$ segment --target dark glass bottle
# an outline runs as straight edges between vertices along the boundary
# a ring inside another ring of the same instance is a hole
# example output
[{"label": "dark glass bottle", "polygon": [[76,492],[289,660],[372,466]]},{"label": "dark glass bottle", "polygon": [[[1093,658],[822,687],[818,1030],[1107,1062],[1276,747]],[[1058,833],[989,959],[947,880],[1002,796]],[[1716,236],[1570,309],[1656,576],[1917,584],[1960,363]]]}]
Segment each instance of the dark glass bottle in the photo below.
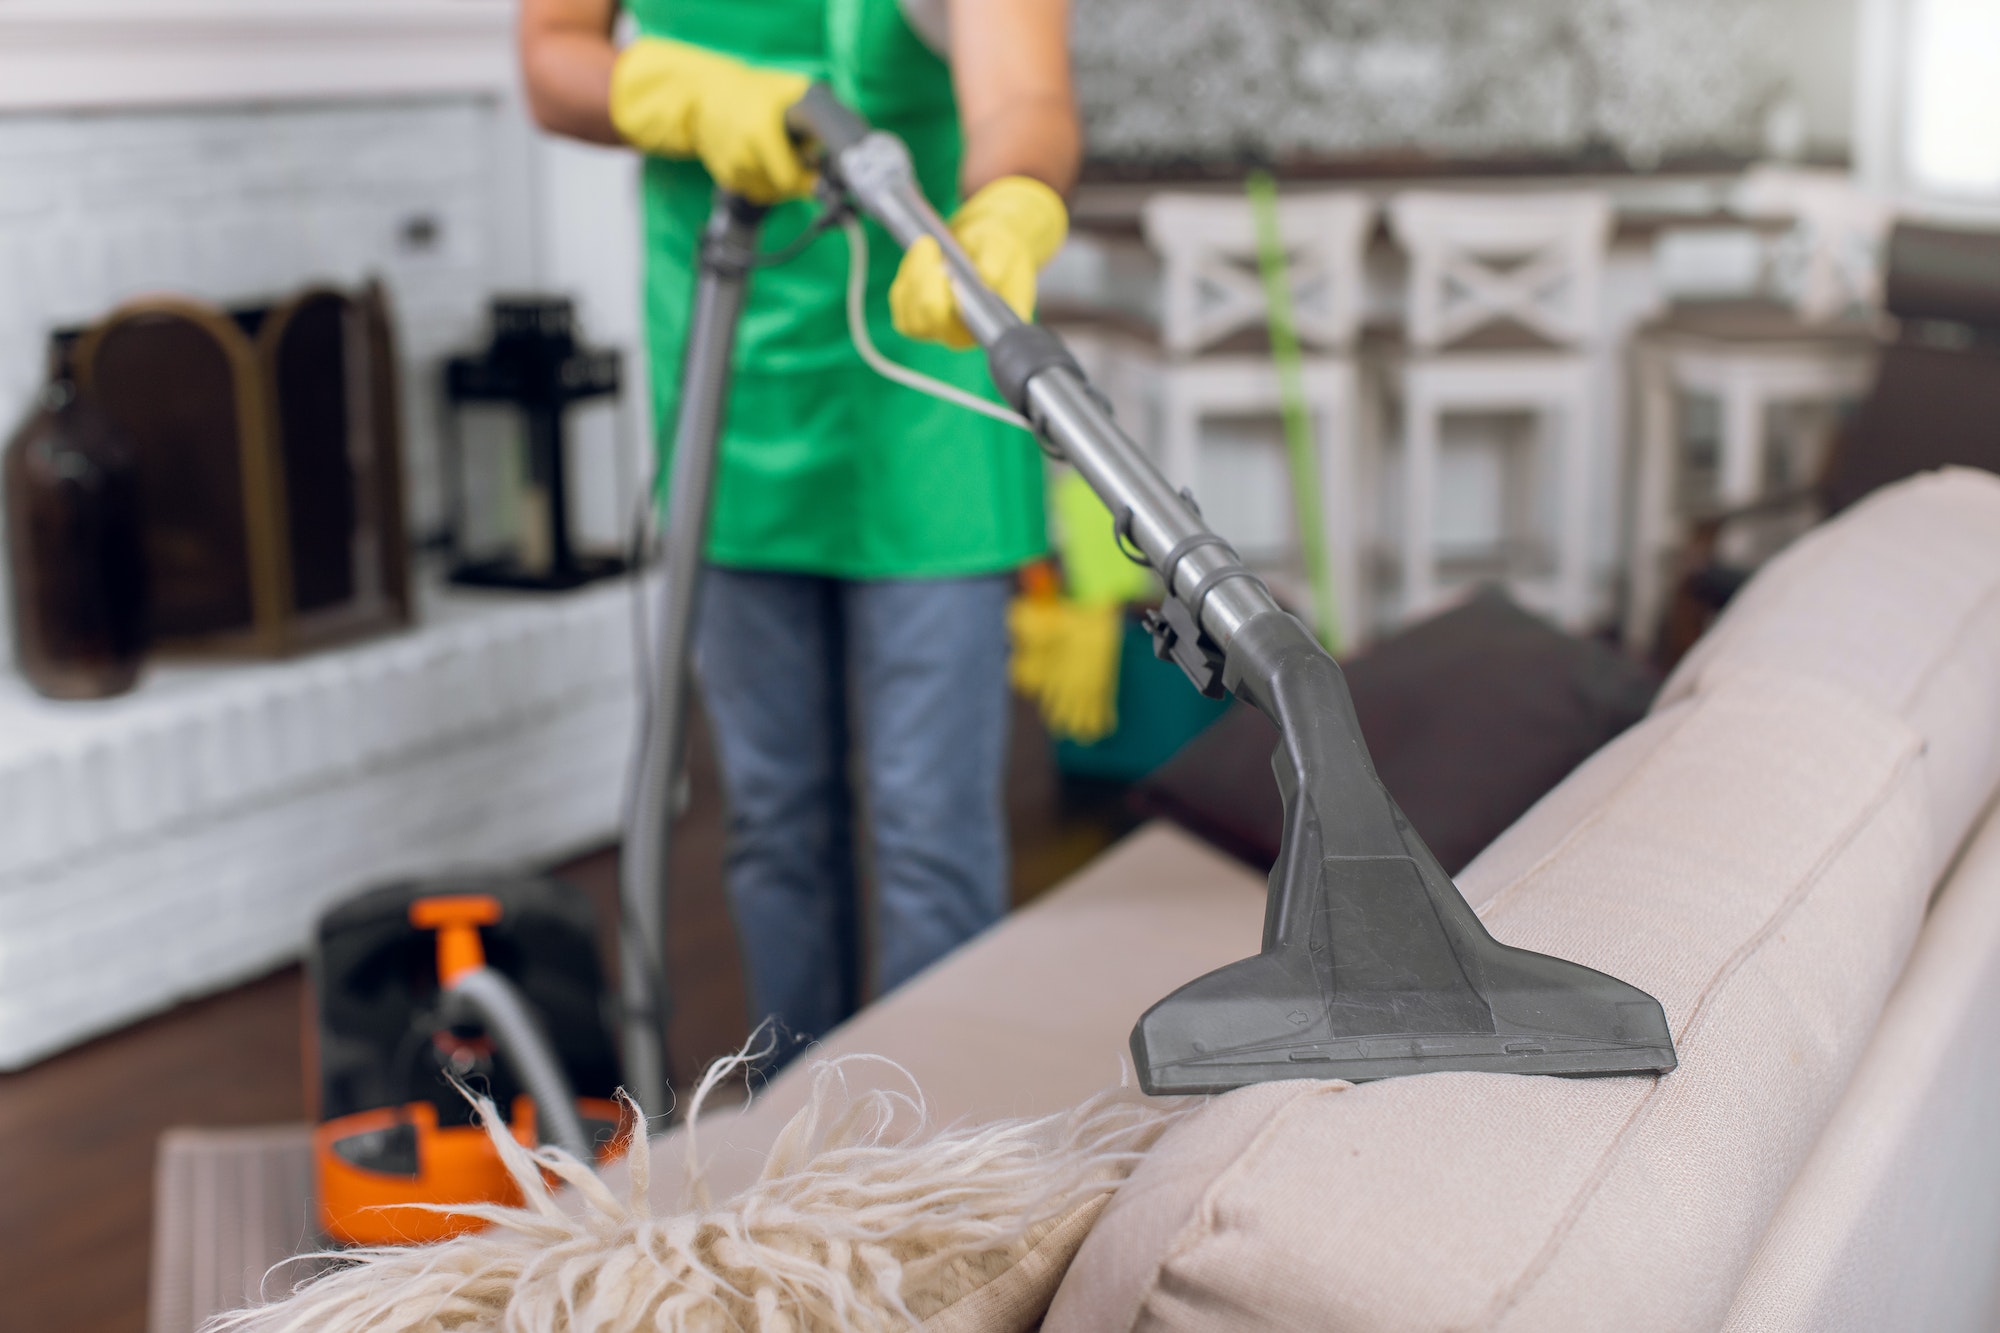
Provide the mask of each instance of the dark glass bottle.
[{"label": "dark glass bottle", "polygon": [[129,690],[138,679],[146,638],[145,589],[136,469],[132,446],[108,419],[79,394],[60,353],[37,405],[8,442],[4,455],[4,493],[15,654],[21,673],[41,695],[59,699],[103,698]]}]

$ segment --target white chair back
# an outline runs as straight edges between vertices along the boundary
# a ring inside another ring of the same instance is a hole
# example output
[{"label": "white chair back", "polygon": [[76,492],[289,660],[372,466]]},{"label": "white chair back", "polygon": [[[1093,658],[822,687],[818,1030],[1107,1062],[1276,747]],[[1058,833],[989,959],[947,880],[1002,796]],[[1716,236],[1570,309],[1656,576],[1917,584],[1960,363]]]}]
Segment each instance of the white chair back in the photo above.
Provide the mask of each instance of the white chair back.
[{"label": "white chair back", "polygon": [[1772,278],[1801,318],[1809,323],[1825,323],[1857,309],[1878,309],[1882,299],[1882,252],[1894,213],[1888,203],[1862,189],[1848,173],[1768,164],[1750,169],[1734,191],[1734,210],[1748,217],[1792,220],[1794,229],[1774,246],[1771,255]]},{"label": "white chair back", "polygon": [[1511,320],[1558,347],[1579,348],[1595,340],[1600,320],[1602,272],[1613,219],[1611,201],[1600,193],[1579,191],[1526,195],[1461,192],[1412,192],[1399,195],[1388,205],[1393,230],[1411,263],[1405,331],[1413,347],[1424,352],[1443,348],[1488,325]]},{"label": "white chair back", "polygon": [[[1162,340],[1169,351],[1184,355],[1201,351],[1246,328],[1264,326],[1269,308],[1257,261],[1259,248],[1255,219],[1249,202],[1241,197],[1164,193],[1150,197],[1143,210],[1144,235],[1163,261]],[[1278,236],[1287,253],[1290,297],[1298,339],[1308,349],[1338,354],[1352,346],[1362,315],[1363,258],[1374,208],[1365,197],[1333,191],[1283,196],[1277,203]]]}]

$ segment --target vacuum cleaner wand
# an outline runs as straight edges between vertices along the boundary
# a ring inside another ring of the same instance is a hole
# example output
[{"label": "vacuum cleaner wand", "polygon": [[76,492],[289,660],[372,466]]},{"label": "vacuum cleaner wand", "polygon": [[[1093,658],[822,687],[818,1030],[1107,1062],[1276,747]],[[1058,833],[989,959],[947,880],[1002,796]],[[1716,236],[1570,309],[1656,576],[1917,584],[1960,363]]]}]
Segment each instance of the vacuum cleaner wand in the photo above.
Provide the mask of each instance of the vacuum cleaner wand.
[{"label": "vacuum cleaner wand", "polygon": [[734,343],[765,209],[733,195],[719,194],[699,247],[694,315],[682,372],[657,606],[650,628],[637,751],[632,769],[620,862],[620,975],[621,1055],[627,1092],[651,1115],[667,1115],[671,1109],[666,1031],[670,1012],[664,958],[673,822],[683,756],[692,644],[718,446],[729,389]]},{"label": "vacuum cleaner wand", "polygon": [[[1138,1021],[1130,1041],[1141,1085],[1152,1094],[1212,1092],[1284,1078],[1371,1079],[1446,1070],[1584,1075],[1665,1072],[1677,1063],[1659,1002],[1626,983],[1574,963],[1501,944],[1490,936],[1381,784],[1372,767],[1342,674],[1325,650],[1204,522],[1190,496],[1176,492],[1119,426],[1057,336],[1020,319],[985,283],[918,186],[902,142],[869,126],[818,84],[787,115],[793,133],[818,145],[825,185],[875,219],[904,247],[928,235],[943,251],[965,324],[986,351],[994,384],[1045,443],[1072,464],[1115,515],[1120,534],[1163,578],[1168,596],[1150,623],[1157,650],[1211,697],[1231,691],[1266,713],[1283,735],[1273,763],[1285,807],[1284,837],[1270,881],[1261,953],[1196,979],[1158,1002]],[[686,385],[725,341],[704,345],[705,287],[700,290]],[[718,203],[705,256],[742,207],[725,196]],[[683,397],[681,423],[713,426],[720,412]],[[689,460],[676,456],[675,486]]]}]

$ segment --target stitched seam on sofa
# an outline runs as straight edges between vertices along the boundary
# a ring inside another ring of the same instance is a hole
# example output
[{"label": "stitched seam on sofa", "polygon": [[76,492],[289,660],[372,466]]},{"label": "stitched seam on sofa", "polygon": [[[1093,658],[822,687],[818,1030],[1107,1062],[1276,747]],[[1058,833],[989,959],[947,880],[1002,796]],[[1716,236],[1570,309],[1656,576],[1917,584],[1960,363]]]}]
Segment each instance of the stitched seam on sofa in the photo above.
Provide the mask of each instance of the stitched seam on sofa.
[{"label": "stitched seam on sofa", "polygon": [[[1886,806],[1922,752],[1921,739],[1913,734],[1896,764],[1872,798],[1773,911],[1764,924],[1721,965],[1703,987],[1675,1044],[1681,1048],[1697,1036],[1716,996],[1744,965],[1768,943],[1782,924],[1811,896],[1828,871]],[[1558,1220],[1538,1254],[1491,1309],[1482,1326],[1492,1329],[1546,1273],[1560,1245],[1600,1190],[1627,1138],[1657,1103],[1664,1076],[1655,1076],[1655,1081],[1601,1155],[1588,1180]]]},{"label": "stitched seam on sofa", "polygon": [[1183,1257],[1216,1230],[1214,1215],[1222,1190],[1242,1173],[1298,1108],[1325,1096],[1349,1090],[1352,1084],[1337,1082],[1315,1088],[1312,1092],[1293,1098],[1269,1117],[1252,1138],[1216,1176],[1202,1194],[1189,1219],[1176,1234],[1162,1258],[1154,1264],[1123,1333],[1133,1333],[1161,1285],[1161,1278],[1171,1264]]},{"label": "stitched seam on sofa", "polygon": [[1483,921],[1525,885],[1534,879],[1577,840],[1595,827],[1624,792],[1653,766],[1676,737],[1692,720],[1695,710],[1692,706],[1674,723],[1670,732],[1655,743],[1653,749],[1607,792],[1593,806],[1562,838],[1527,868],[1491,896],[1476,913]]},{"label": "stitched seam on sofa", "polygon": [[1989,610],[2000,603],[2000,583],[1988,589],[1960,618],[1947,644],[1946,651],[1941,652],[1925,669],[1901,703],[1898,714],[1906,714],[1927,691],[1946,664],[1958,660],[1962,646]]},{"label": "stitched seam on sofa", "polygon": [[[1943,648],[1924,668],[1894,709],[1896,717],[1905,716],[1945,667],[1959,658],[1960,650],[1975,628],[1994,605],[2000,602],[2000,584],[1994,584],[1979,596],[1956,621]],[[1703,662],[1682,699],[1695,697],[1716,683],[1747,671],[1775,672],[1800,674],[1847,691],[1874,707],[1879,707],[1838,680],[1806,670],[1764,662],[1738,664],[1733,669],[1718,671],[1718,666],[1727,666],[1727,658],[1718,662],[1716,654],[1711,653],[1710,660]]]}]

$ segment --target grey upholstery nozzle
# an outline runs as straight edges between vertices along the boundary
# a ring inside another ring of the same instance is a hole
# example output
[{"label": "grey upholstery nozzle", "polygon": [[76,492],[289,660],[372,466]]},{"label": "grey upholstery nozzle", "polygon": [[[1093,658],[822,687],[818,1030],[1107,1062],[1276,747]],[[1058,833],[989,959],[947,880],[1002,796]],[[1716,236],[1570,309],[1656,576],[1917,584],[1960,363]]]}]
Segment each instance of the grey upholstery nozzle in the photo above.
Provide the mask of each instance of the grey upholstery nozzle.
[{"label": "grey upholstery nozzle", "polygon": [[1285,1077],[1366,1080],[1445,1070],[1584,1075],[1665,1072],[1677,1061],[1659,1002],[1624,982],[1574,963],[1501,944],[1490,936],[1374,774],[1340,669],[1292,616],[1274,611],[1243,626],[1226,654],[1226,682],[1276,723],[1284,738],[1274,760],[1286,812],[1280,856],[1271,876],[1262,952],[1187,983],[1152,1007],[1133,1029],[1131,1047],[1143,1089],[1152,1094],[1208,1093]]}]

